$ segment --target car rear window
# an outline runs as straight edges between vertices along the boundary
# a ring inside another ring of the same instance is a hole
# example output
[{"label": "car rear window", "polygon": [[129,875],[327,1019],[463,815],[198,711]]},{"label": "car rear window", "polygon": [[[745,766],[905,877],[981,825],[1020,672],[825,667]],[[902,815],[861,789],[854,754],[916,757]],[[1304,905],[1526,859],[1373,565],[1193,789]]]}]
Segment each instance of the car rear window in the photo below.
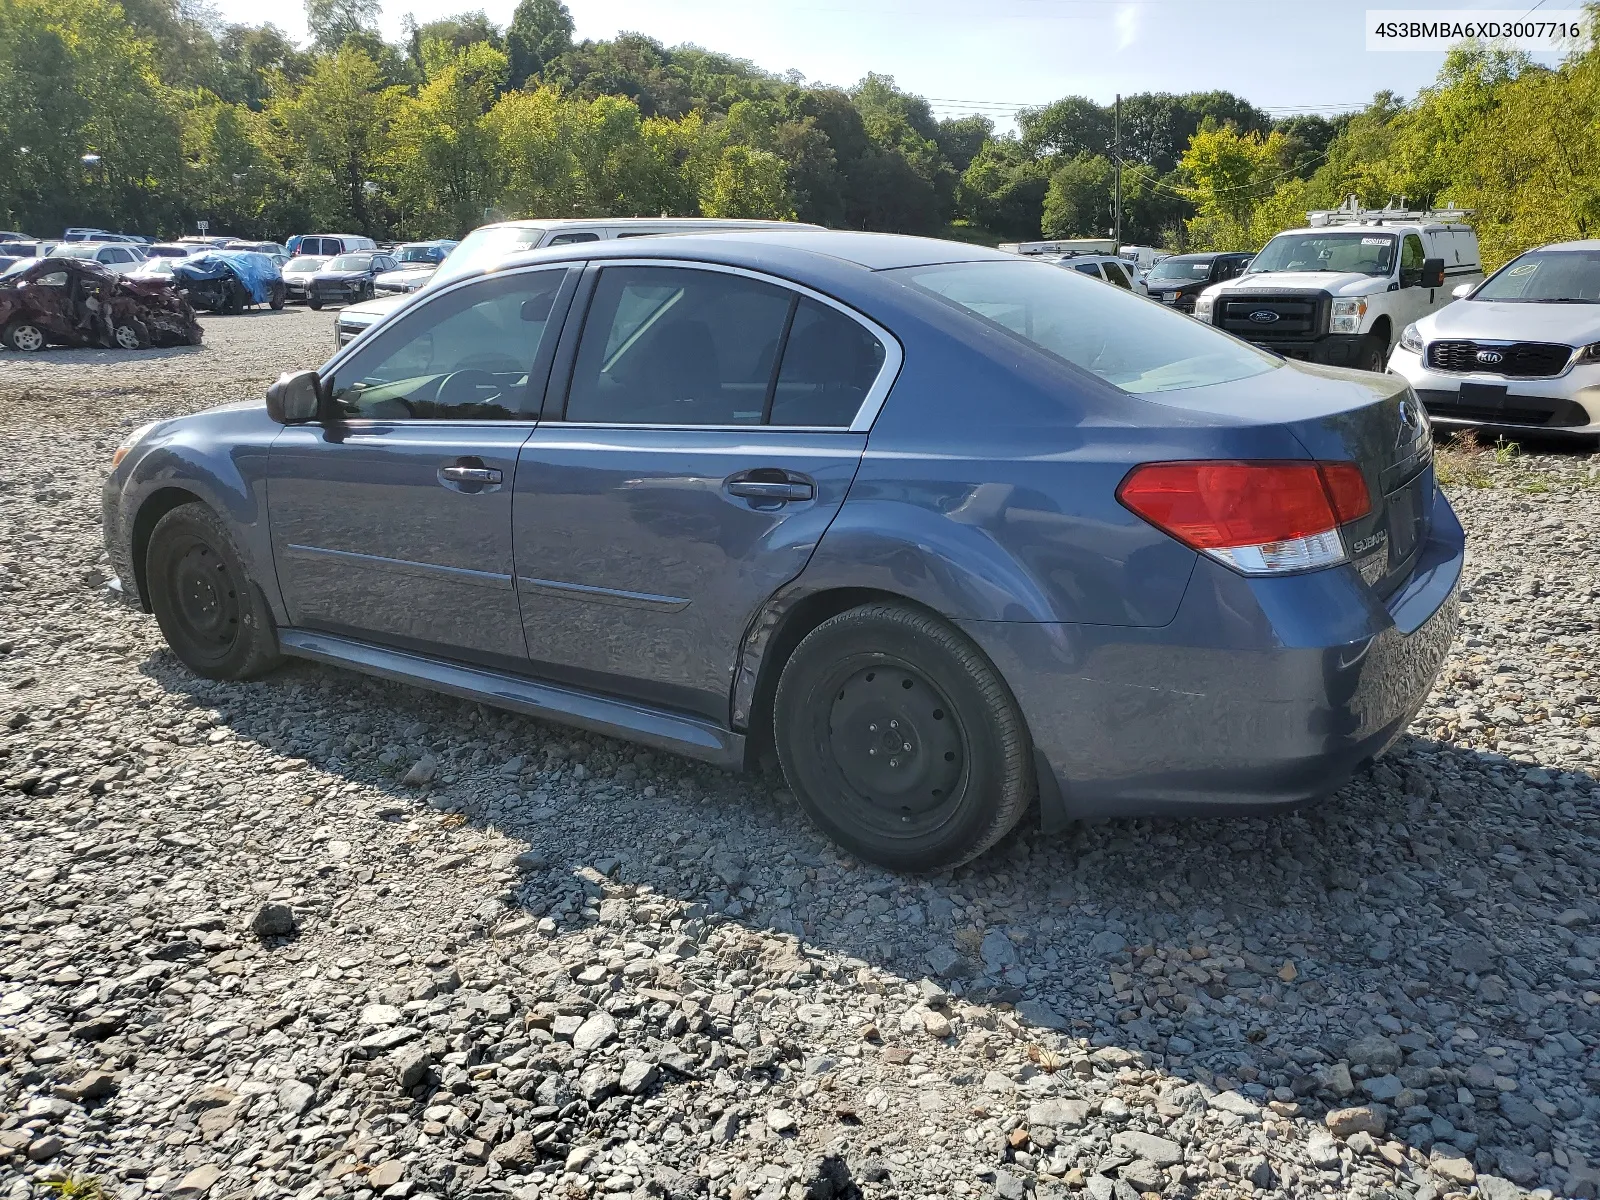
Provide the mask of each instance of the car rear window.
[{"label": "car rear window", "polygon": [[351,254],[337,257],[326,266],[329,271],[363,271],[372,266],[374,259],[373,254]]},{"label": "car rear window", "polygon": [[1125,391],[1134,394],[1171,391],[1234,381],[1266,372],[1282,365],[1278,358],[1122,289],[1111,289],[1046,263],[988,261],[901,269],[895,273],[914,286],[1051,355],[1090,372]]}]

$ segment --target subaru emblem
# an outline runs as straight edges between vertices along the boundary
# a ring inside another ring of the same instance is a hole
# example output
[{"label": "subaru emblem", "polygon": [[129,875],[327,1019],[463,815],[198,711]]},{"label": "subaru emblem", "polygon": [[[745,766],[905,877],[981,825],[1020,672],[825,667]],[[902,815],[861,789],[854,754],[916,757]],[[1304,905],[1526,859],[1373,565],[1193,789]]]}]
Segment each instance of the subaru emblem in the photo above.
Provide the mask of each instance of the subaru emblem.
[{"label": "subaru emblem", "polygon": [[1493,365],[1500,364],[1504,359],[1504,354],[1496,350],[1484,349],[1477,352],[1475,357],[1478,362],[1487,365]]},{"label": "subaru emblem", "polygon": [[1268,324],[1276,322],[1280,319],[1280,314],[1271,310],[1258,310],[1248,314],[1248,319],[1255,323],[1262,324]]}]

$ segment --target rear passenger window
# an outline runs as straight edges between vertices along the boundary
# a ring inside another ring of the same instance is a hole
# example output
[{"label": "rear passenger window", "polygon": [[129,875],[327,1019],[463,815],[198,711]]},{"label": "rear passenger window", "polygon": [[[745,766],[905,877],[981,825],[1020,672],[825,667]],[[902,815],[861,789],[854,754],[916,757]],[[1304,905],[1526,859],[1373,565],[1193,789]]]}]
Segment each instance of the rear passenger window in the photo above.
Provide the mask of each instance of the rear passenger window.
[{"label": "rear passenger window", "polygon": [[613,424],[721,426],[769,424],[791,426],[848,427],[884,364],[885,348],[871,332],[842,312],[780,286],[734,274],[688,268],[616,267],[603,269],[581,338],[565,415],[568,421]]},{"label": "rear passenger window", "polygon": [[1106,262],[1102,266],[1108,280],[1116,286],[1131,290],[1131,284],[1122,267],[1117,264]]},{"label": "rear passenger window", "polygon": [[559,233],[550,238],[546,245],[552,246],[589,242],[600,240],[596,232],[583,231],[577,232]]},{"label": "rear passenger window", "polygon": [[1074,269],[1081,273],[1094,277],[1099,278],[1100,274],[1096,265],[1092,263],[1079,263],[1074,265]]},{"label": "rear passenger window", "polygon": [[615,424],[698,425],[760,424],[792,295],[780,287],[733,274],[684,268],[620,267],[603,270],[584,326],[565,414],[568,421]]},{"label": "rear passenger window", "polygon": [[850,316],[807,297],[799,300],[785,349],[770,414],[771,425],[849,427],[884,363],[885,350],[878,338]]}]

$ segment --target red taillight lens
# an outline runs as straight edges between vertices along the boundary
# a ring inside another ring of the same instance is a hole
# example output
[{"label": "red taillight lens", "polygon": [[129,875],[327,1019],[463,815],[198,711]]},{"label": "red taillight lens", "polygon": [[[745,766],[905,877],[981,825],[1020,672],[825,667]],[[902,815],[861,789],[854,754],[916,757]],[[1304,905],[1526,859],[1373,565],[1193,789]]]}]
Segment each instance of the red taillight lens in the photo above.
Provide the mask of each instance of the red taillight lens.
[{"label": "red taillight lens", "polygon": [[1362,471],[1355,464],[1296,461],[1183,461],[1145,464],[1131,470],[1117,490],[1118,500],[1132,511],[1179,540],[1249,573],[1270,573],[1328,565],[1345,557],[1336,529],[1372,510]]}]

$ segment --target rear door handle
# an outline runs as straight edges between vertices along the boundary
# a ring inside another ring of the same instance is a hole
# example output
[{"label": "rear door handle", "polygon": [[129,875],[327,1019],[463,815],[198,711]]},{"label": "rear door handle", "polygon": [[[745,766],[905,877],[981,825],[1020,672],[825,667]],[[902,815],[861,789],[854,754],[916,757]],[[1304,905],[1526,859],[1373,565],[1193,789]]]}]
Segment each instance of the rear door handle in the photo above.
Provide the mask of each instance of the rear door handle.
[{"label": "rear door handle", "polygon": [[454,465],[441,468],[439,473],[441,478],[452,482],[490,484],[501,484],[503,477],[500,469]]},{"label": "rear door handle", "polygon": [[803,475],[776,468],[759,468],[730,475],[723,483],[728,494],[748,499],[782,503],[812,500],[815,495],[815,482]]}]

